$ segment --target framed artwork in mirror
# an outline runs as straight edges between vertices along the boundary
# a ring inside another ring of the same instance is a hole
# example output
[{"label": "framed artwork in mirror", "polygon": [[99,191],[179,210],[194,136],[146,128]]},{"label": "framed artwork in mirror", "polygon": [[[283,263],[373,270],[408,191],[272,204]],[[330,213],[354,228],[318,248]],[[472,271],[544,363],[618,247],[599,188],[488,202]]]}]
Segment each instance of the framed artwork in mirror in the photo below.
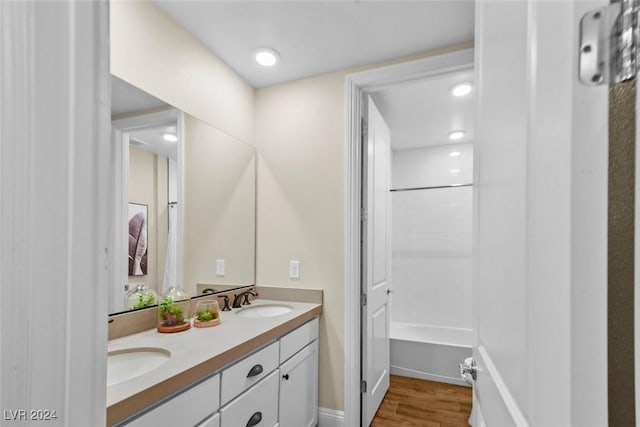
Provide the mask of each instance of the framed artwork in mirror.
[{"label": "framed artwork in mirror", "polygon": [[139,276],[147,274],[147,227],[148,209],[147,205],[133,203],[129,203],[128,208],[128,274],[131,276]]}]

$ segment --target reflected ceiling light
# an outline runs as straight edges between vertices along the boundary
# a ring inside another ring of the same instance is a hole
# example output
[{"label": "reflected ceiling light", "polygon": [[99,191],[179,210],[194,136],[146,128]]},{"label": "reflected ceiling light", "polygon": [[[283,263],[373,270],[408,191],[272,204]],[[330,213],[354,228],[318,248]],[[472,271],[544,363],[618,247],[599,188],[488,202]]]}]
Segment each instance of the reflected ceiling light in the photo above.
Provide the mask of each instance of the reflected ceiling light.
[{"label": "reflected ceiling light", "polygon": [[272,49],[266,48],[261,48],[255,51],[255,59],[257,63],[261,65],[266,67],[270,67],[276,65],[278,61],[279,57],[278,53]]},{"label": "reflected ceiling light", "polygon": [[455,157],[460,156],[461,152],[457,151],[454,151],[450,153],[449,154],[450,157]]},{"label": "reflected ceiling light", "polygon": [[171,142],[176,142],[178,139],[176,135],[168,133],[164,133],[163,136],[164,140]]},{"label": "reflected ceiling light", "polygon": [[454,131],[449,133],[449,139],[452,140],[459,140],[463,138],[465,134],[465,132],[461,130],[457,130],[459,131]]},{"label": "reflected ceiling light", "polygon": [[470,94],[470,93],[472,89],[472,84],[468,82],[465,82],[454,85],[451,89],[451,94],[456,97],[462,97]]}]

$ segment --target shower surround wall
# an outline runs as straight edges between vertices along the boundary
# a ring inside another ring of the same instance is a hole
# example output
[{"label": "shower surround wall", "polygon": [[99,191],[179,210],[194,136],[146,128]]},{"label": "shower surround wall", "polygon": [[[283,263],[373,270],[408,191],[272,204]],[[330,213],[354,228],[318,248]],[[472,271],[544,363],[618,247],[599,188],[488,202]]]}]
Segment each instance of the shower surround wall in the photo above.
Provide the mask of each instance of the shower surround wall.
[{"label": "shower surround wall", "polygon": [[391,297],[390,354],[392,374],[464,385],[458,374],[458,363],[471,356],[472,326],[471,278],[472,270],[472,187],[463,185],[472,183],[472,143],[466,143],[411,150],[395,151],[392,155],[392,204],[392,261],[393,293]]},{"label": "shower surround wall", "polygon": [[[470,329],[472,325],[471,278],[472,270],[472,186],[437,188],[423,188],[472,183],[473,152],[472,143],[465,143],[393,152],[392,189],[401,191],[392,191],[392,246],[393,290],[391,305],[392,332],[399,324],[426,325],[445,329],[454,328]],[[472,337],[469,330],[469,346]]]}]

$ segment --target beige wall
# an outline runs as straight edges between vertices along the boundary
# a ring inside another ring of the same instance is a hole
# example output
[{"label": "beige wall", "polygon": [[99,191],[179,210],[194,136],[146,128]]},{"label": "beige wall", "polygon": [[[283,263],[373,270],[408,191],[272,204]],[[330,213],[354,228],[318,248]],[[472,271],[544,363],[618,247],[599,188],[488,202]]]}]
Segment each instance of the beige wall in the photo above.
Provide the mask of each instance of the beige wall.
[{"label": "beige wall", "polygon": [[[344,347],[343,338],[344,320],[343,205],[344,73],[334,73],[314,78],[258,90],[256,101],[256,140],[258,151],[257,228],[257,285],[282,286],[323,289],[325,305],[320,327],[320,388],[319,403],[321,407],[343,410],[344,397]],[[288,260],[300,260],[300,279],[288,279]]]},{"label": "beige wall", "polygon": [[162,293],[162,283],[164,272],[168,227],[167,166],[167,158],[130,146],[129,155],[129,180],[128,185],[129,202],[147,205],[147,261],[148,267],[147,274],[142,276],[129,276],[129,283],[145,283],[157,292]]},{"label": "beige wall", "polygon": [[[188,33],[180,28],[148,1],[128,2],[115,0],[111,4],[111,69],[114,74],[203,121],[242,141],[255,144],[258,150],[257,167],[257,215],[256,282],[260,285],[321,288],[325,291],[325,313],[322,317],[320,347],[320,406],[341,411],[344,407],[344,267],[343,256],[344,232],[343,228],[344,156],[344,80],[347,73],[373,67],[347,70],[261,89],[254,91]],[[288,279],[288,261],[292,259],[299,259],[301,279],[295,280]],[[458,49],[473,47],[471,43],[454,48],[401,59],[385,64],[397,63]],[[185,278],[191,283],[200,278]]]},{"label": "beige wall", "polygon": [[[184,173],[184,271],[183,288],[192,295],[196,295],[196,283],[236,284],[248,285],[255,283],[255,147],[245,144],[193,117],[185,114],[185,130],[184,159],[186,166]],[[225,259],[225,276],[216,276],[216,259]]]},{"label": "beige wall", "polygon": [[110,50],[111,72],[118,77],[197,118],[218,128],[249,144],[253,144],[254,102],[254,89],[217,58],[190,34],[165,15],[149,0],[116,0],[110,2]]},{"label": "beige wall", "polygon": [[[344,220],[345,78],[348,73],[407,61],[473,47],[472,43],[374,65],[319,76],[256,90],[256,146],[258,151],[257,194],[257,253],[256,281],[259,286],[286,286],[324,289],[325,314],[321,321],[320,354],[320,406],[338,410],[344,410],[344,238]],[[288,278],[288,262],[293,259],[300,261],[300,279],[294,280]]]}]

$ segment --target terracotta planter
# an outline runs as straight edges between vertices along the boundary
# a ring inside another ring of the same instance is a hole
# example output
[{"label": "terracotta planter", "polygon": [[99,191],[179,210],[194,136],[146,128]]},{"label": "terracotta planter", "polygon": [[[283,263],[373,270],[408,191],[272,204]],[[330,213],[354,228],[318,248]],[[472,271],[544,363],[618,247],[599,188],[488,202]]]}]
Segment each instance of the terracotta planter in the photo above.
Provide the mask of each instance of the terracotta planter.
[{"label": "terracotta planter", "polygon": [[203,328],[209,327],[216,326],[220,324],[220,320],[219,318],[217,319],[213,319],[208,321],[204,321],[196,319],[194,319],[194,327]]},{"label": "terracotta planter", "polygon": [[158,332],[165,333],[172,333],[184,331],[189,329],[191,326],[189,322],[184,322],[184,323],[177,325],[170,326],[162,325],[158,325],[157,328]]}]

